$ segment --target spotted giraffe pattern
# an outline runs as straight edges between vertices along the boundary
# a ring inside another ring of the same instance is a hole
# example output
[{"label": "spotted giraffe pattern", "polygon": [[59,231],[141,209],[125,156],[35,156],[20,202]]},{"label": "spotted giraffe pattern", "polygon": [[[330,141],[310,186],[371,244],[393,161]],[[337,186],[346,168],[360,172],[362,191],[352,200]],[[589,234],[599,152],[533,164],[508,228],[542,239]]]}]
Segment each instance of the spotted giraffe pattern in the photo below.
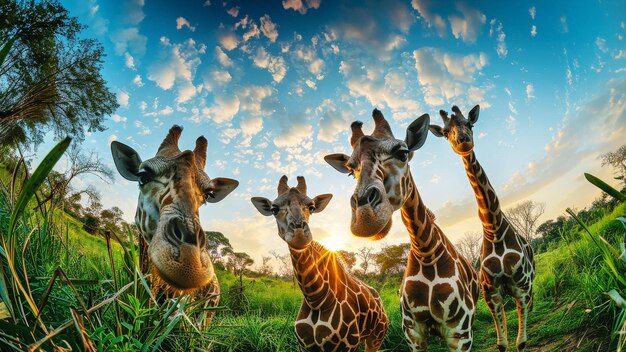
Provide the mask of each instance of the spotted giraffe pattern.
[{"label": "spotted giraffe pattern", "polygon": [[[200,206],[207,202],[214,203],[220,201],[238,185],[238,181],[222,178],[210,179],[203,169],[206,161],[207,140],[203,137],[197,138],[195,150],[180,151],[177,144],[183,129],[174,124],[161,144],[155,157],[142,161],[137,152],[129,146],[115,141],[111,145],[114,162],[120,174],[125,178],[139,183],[139,196],[135,218],[135,222],[142,236],[140,243],[140,267],[143,272],[152,274],[151,283],[153,292],[162,300],[177,297],[183,294],[189,295],[191,300],[207,308],[217,306],[220,295],[219,283],[208,253],[205,234],[200,224],[198,210]],[[200,326],[205,327],[210,324],[214,311],[206,310],[197,317]]]},{"label": "spotted giraffe pattern", "polygon": [[413,151],[422,146],[428,131],[429,115],[423,115],[408,127],[406,141],[396,140],[381,112],[375,109],[373,115],[376,126],[373,135],[364,135],[361,129],[362,123],[353,123],[351,142],[354,151],[351,156],[339,154],[330,155],[325,158],[337,170],[354,175],[357,180],[357,186],[351,201],[353,214],[351,228],[355,235],[379,239],[385,236],[391,226],[391,214],[400,208],[403,221],[408,231],[411,242],[407,265],[400,292],[400,299],[403,322],[403,330],[412,351],[426,351],[429,335],[438,335],[444,338],[450,351],[466,351],[471,349],[473,341],[472,325],[479,292],[478,275],[466,259],[461,256],[434,221],[434,217],[421,200],[411,174],[408,162],[412,156]]},{"label": "spotted giraffe pattern", "polygon": [[301,351],[355,351],[364,340],[366,351],[378,351],[384,339],[389,323],[378,292],[361,281],[344,268],[336,254],[315,241],[302,250],[290,248],[290,253],[297,281],[304,295],[303,301],[295,323],[295,329]]},{"label": "spotted giraffe pattern", "polygon": [[378,351],[386,334],[389,323],[378,292],[357,278],[344,268],[337,255],[312,239],[308,223],[310,214],[321,212],[331,199],[332,194],[324,194],[311,199],[307,195],[305,178],[298,176],[298,186],[293,188],[287,187],[287,177],[283,175],[278,184],[278,197],[273,201],[260,197],[252,197],[252,202],[262,215],[276,217],[279,235],[288,245],[296,278],[303,295],[302,304],[294,325],[297,339],[301,351],[355,351],[364,341],[366,352]]},{"label": "spotted giraffe pattern", "polygon": [[525,348],[527,337],[526,329],[528,313],[532,308],[532,288],[535,274],[533,249],[522,236],[518,235],[502,211],[499,200],[485,172],[477,160],[474,151],[472,126],[478,120],[479,105],[470,110],[469,119],[465,118],[458,107],[452,107],[453,113],[450,118],[445,111],[439,111],[444,123],[444,128],[437,126],[430,129],[436,135],[445,136],[456,153],[462,156],[467,176],[474,192],[479,209],[478,213],[483,229],[483,240],[481,250],[481,260],[480,281],[486,303],[494,320],[497,336],[497,345],[500,351],[505,351],[508,347],[508,337],[504,304],[504,296],[509,295],[515,298],[518,312],[518,334],[516,343],[517,349],[521,351]]}]

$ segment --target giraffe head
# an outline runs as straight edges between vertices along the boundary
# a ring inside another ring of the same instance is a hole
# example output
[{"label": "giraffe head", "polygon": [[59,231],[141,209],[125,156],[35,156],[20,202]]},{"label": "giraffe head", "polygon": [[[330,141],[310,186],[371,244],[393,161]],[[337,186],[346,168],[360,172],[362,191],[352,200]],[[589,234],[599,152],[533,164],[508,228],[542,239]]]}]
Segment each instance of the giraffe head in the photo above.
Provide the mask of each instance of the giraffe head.
[{"label": "giraffe head", "polygon": [[255,197],[251,198],[252,203],[260,213],[266,216],[274,216],[277,223],[279,236],[291,247],[297,249],[305,248],[312,240],[312,236],[308,224],[310,214],[321,212],[327,205],[332,198],[332,194],[324,194],[316,196],[312,199],[307,196],[307,187],[304,177],[300,176],[297,177],[298,185],[295,187],[290,188],[287,183],[287,176],[283,175],[280,180],[278,186],[278,196],[274,201],[261,197]]},{"label": "giraffe head", "polygon": [[135,150],[124,144],[114,141],[111,145],[114,162],[119,173],[126,179],[139,183],[139,197],[135,220],[140,231],[148,244],[148,253],[157,273],[163,280],[176,289],[191,290],[200,288],[208,284],[214,273],[206,245],[206,238],[199,219],[199,207],[205,203],[216,203],[223,199],[238,186],[238,181],[225,178],[209,178],[203,169],[206,161],[207,141],[203,136],[198,138],[194,151],[186,150],[181,152],[178,147],[178,141],[182,131],[181,127],[174,125],[160,146],[155,157],[143,161]]},{"label": "giraffe head", "polygon": [[452,107],[453,114],[449,117],[446,111],[440,109],[440,115],[443,120],[444,126],[430,125],[430,130],[436,137],[445,137],[449,142],[456,153],[462,156],[470,154],[474,147],[472,126],[477,122],[479,115],[480,108],[477,104],[469,113],[469,117],[467,120],[456,105]]},{"label": "giraffe head", "polygon": [[424,143],[428,134],[428,128],[430,119],[428,114],[424,114],[408,126],[405,140],[400,140],[395,138],[388,123],[381,112],[375,108],[373,115],[375,129],[371,135],[365,135],[362,130],[362,122],[357,121],[351,124],[352,133],[350,141],[353,150],[351,156],[343,154],[332,154],[325,157],[326,161],[337,170],[354,176],[357,181],[356,187],[350,201],[352,210],[351,231],[356,236],[380,239],[387,234],[391,226],[393,212],[401,208],[411,193],[409,163],[415,150],[419,149]]}]

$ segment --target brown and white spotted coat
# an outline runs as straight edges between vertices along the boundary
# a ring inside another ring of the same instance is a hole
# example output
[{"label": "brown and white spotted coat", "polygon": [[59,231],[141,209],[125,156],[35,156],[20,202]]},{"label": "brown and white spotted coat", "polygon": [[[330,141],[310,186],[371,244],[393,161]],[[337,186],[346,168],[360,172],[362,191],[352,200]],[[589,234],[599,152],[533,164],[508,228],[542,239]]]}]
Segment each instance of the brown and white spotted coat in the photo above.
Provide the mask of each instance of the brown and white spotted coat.
[{"label": "brown and white spotted coat", "polygon": [[[153,290],[165,293],[167,297],[174,297],[184,293],[193,295],[193,299],[206,300],[205,306],[215,306],[219,303],[220,287],[206,245],[206,236],[200,224],[198,211],[202,204],[219,202],[237,187],[238,181],[224,178],[210,179],[203,169],[206,162],[207,140],[203,137],[198,137],[194,151],[186,150],[181,152],[177,145],[182,131],[181,127],[174,124],[161,144],[155,157],[142,161],[135,149],[116,141],[110,144],[116,168],[123,177],[139,184],[139,196],[135,220],[145,242],[141,266],[144,270],[150,265],[154,274]],[[206,317],[199,317],[202,325],[209,324],[213,314],[209,310]]]},{"label": "brown and white spotted coat", "polygon": [[414,151],[422,146],[428,134],[429,116],[425,114],[409,125],[405,141],[395,139],[387,122],[380,111],[374,109],[373,116],[376,126],[372,135],[363,135],[361,122],[353,122],[351,141],[353,151],[351,156],[340,154],[329,155],[324,158],[338,171],[355,175],[357,186],[351,199],[352,211],[351,229],[354,235],[378,239],[385,236],[390,229],[392,213],[399,209],[411,240],[410,253],[400,292],[404,332],[410,347],[414,351],[427,351],[428,336],[434,334],[444,338],[450,351],[462,351],[471,350],[473,339],[472,324],[474,319],[475,305],[479,295],[479,290],[477,274],[468,261],[461,256],[435,223],[434,218],[421,199],[411,174],[409,163]]},{"label": "brown and white spotted coat", "polygon": [[351,274],[342,264],[336,254],[313,240],[308,224],[310,214],[321,212],[331,199],[332,194],[324,194],[311,199],[307,195],[305,179],[299,175],[297,187],[289,188],[287,184],[287,177],[283,176],[280,180],[278,188],[278,197],[273,201],[260,197],[252,197],[252,202],[261,214],[268,216],[274,215],[277,222],[279,235],[288,245],[297,281],[303,294],[303,299],[300,310],[295,322],[295,330],[301,351],[355,351],[364,340],[366,351],[378,351],[383,341],[389,323],[378,292]]},{"label": "brown and white spotted coat", "polygon": [[469,113],[469,119],[465,118],[457,106],[452,107],[453,113],[449,118],[447,112],[441,110],[440,114],[444,122],[444,127],[433,125],[429,128],[434,135],[447,138],[453,150],[462,157],[467,175],[477,201],[479,210],[478,214],[483,226],[483,239],[481,253],[481,263],[480,280],[486,302],[494,320],[497,334],[497,346],[502,351],[506,351],[508,344],[506,318],[503,299],[505,294],[516,298],[518,314],[518,334],[516,344],[518,350],[523,350],[527,340],[526,326],[528,313],[532,306],[532,288],[535,272],[532,248],[522,236],[518,235],[503,213],[497,196],[484,171],[475,157],[472,127],[478,120],[480,108],[477,104]]}]

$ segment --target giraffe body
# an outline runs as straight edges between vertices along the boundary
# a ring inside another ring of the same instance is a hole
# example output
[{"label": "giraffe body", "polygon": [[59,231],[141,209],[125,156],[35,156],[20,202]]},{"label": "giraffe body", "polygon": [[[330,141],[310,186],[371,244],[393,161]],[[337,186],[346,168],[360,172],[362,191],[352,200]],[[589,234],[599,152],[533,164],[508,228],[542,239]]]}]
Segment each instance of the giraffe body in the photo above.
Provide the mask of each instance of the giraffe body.
[{"label": "giraffe body", "polygon": [[409,257],[400,292],[404,334],[413,352],[427,350],[428,337],[433,334],[443,337],[451,351],[470,351],[473,340],[472,326],[476,304],[479,294],[478,275],[468,262],[460,255],[435,223],[432,214],[422,202],[412,177],[408,163],[414,152],[422,146],[428,133],[429,115],[424,115],[408,126],[405,142],[395,139],[387,122],[380,111],[374,109],[373,116],[376,126],[371,136],[364,135],[361,129],[362,123],[356,122],[352,124],[352,155],[335,154],[324,157],[338,171],[355,175],[357,186],[351,201],[353,211],[351,229],[355,235],[377,239],[386,236],[391,226],[391,214],[401,208],[402,220],[407,228],[411,242]]},{"label": "giraffe body", "polygon": [[[179,151],[178,142],[183,128],[174,124],[161,144],[155,157],[142,161],[137,152],[129,146],[115,141],[110,144],[117,171],[127,180],[138,182],[140,189],[135,221],[143,239],[140,245],[141,270],[154,273],[151,283],[154,293],[163,293],[160,298],[165,299],[187,294],[192,295],[192,301],[204,300],[204,307],[216,306],[219,301],[220,289],[208,251],[205,234],[201,227],[198,212],[199,207],[205,203],[219,202],[237,187],[238,181],[219,177],[212,179],[203,171],[206,161],[207,140],[203,137],[198,138],[194,150]],[[211,310],[197,317],[202,328],[209,324],[214,314]]]},{"label": "giraffe body", "polygon": [[378,292],[358,279],[345,269],[335,254],[314,241],[303,250],[289,249],[298,283],[304,295],[303,301],[295,323],[295,330],[301,351],[354,351],[365,341],[366,351],[377,351],[381,345],[389,324]]},{"label": "giraffe body", "polygon": [[282,176],[278,188],[278,197],[273,201],[259,197],[252,198],[253,205],[265,216],[274,215],[277,221],[279,235],[288,245],[296,278],[303,295],[302,304],[294,325],[297,339],[301,351],[354,351],[365,341],[366,352],[378,351],[388,328],[389,323],[378,292],[351,274],[342,264],[335,253],[313,240],[308,224],[310,214],[322,211],[331,199],[332,194],[324,194],[311,199],[306,194],[306,184],[303,177],[298,176],[298,186],[293,188],[287,187],[287,176]]},{"label": "giraffe body", "polygon": [[471,128],[478,118],[479,106],[474,107],[469,114],[469,120],[465,118],[458,107],[454,106],[452,116],[448,117],[446,112],[442,110],[440,114],[444,122],[444,127],[431,126],[431,132],[437,136],[445,136],[456,153],[462,156],[467,176],[474,192],[479,209],[478,213],[483,229],[483,238],[481,252],[480,282],[487,305],[493,318],[497,336],[497,346],[502,352],[508,348],[508,338],[504,305],[504,298],[507,294],[516,300],[518,313],[518,334],[516,344],[518,350],[524,350],[527,338],[526,326],[528,313],[532,306],[532,287],[535,274],[533,249],[528,242],[515,231],[500,208],[499,200],[485,172],[477,160],[474,152],[473,134]]}]

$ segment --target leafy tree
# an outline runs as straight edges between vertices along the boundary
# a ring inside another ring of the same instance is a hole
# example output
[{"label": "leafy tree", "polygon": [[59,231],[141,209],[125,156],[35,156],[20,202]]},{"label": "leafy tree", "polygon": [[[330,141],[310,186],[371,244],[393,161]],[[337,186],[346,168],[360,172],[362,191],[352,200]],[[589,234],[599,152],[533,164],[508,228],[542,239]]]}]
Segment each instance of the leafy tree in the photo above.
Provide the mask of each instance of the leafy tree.
[{"label": "leafy tree", "polygon": [[541,202],[536,202],[529,200],[518,204],[504,212],[507,218],[516,231],[530,243],[532,243],[533,239],[537,237],[536,230],[538,220],[545,211],[545,203]]},{"label": "leafy tree", "polygon": [[621,180],[625,187],[626,185],[626,144],[620,147],[614,152],[608,152],[601,155],[602,166],[608,165],[612,166],[615,170],[616,174],[615,179]]},{"label": "leafy tree", "polygon": [[205,231],[207,246],[209,250],[209,255],[211,259],[214,264],[223,264],[223,257],[234,250],[228,239],[221,232],[211,231]]},{"label": "leafy tree", "polygon": [[352,269],[356,263],[357,257],[356,259],[356,254],[352,252],[344,250],[339,250],[335,252],[345,265],[346,269],[347,269],[352,272]]},{"label": "leafy tree", "polygon": [[237,276],[241,277],[248,267],[254,264],[254,260],[245,252],[236,252],[232,251],[228,253],[228,258],[227,267]]},{"label": "leafy tree", "polygon": [[379,269],[381,275],[395,274],[399,274],[404,272],[406,265],[410,248],[410,244],[406,243],[407,244],[392,245],[384,246],[379,253],[375,254],[375,261]]},{"label": "leafy tree", "polygon": [[468,260],[474,267],[478,268],[480,265],[480,253],[482,242],[482,233],[475,231],[467,231],[463,236],[455,245],[460,254]]},{"label": "leafy tree", "polygon": [[257,270],[259,274],[266,276],[270,276],[272,273],[272,268],[270,262],[272,258],[271,256],[262,256],[262,263],[258,270]]},{"label": "leafy tree", "polygon": [[286,254],[281,255],[276,250],[271,250],[270,253],[274,258],[277,262],[279,266],[278,272],[278,276],[285,278],[291,278],[295,286],[295,277],[294,273],[293,266],[290,255]]},{"label": "leafy tree", "polygon": [[83,140],[85,129],[91,132],[104,130],[103,122],[105,117],[115,111],[118,106],[114,95],[108,88],[100,73],[104,54],[102,46],[97,40],[81,38],[82,25],[56,0],[30,1],[9,0],[0,2],[0,43],[13,43],[0,68],[0,144],[27,142],[31,145],[39,144],[44,134],[52,130],[56,137],[70,135],[79,140]]},{"label": "leafy tree", "polygon": [[99,234],[100,226],[100,222],[99,218],[95,215],[91,213],[89,213],[84,216],[83,221],[83,229],[89,233],[93,235],[97,235]]},{"label": "leafy tree", "polygon": [[122,218],[123,214],[122,210],[116,206],[112,207],[113,208],[102,210],[100,213],[100,218],[103,229],[114,232],[119,235],[122,231],[120,226],[123,220]]}]

